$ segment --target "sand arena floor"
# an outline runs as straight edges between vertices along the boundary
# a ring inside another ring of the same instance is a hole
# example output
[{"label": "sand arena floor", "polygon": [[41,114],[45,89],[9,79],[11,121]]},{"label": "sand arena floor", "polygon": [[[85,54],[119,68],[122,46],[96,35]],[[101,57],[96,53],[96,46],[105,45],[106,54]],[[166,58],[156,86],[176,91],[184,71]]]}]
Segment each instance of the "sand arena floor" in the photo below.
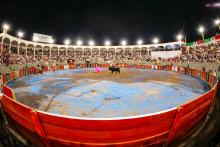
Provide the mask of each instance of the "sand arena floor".
[{"label": "sand arena floor", "polygon": [[34,108],[44,111],[56,114],[66,115],[80,117],[101,118],[124,117],[147,114],[165,110],[178,106],[192,100],[209,90],[209,86],[204,82],[199,79],[169,71],[148,70],[138,69],[121,69],[121,74],[111,74],[111,72],[103,68],[101,73],[93,73],[94,69],[90,68],[91,69],[81,69],[67,70],[51,72],[47,72],[42,75],[30,75],[8,83],[9,86],[14,89],[17,101]]}]

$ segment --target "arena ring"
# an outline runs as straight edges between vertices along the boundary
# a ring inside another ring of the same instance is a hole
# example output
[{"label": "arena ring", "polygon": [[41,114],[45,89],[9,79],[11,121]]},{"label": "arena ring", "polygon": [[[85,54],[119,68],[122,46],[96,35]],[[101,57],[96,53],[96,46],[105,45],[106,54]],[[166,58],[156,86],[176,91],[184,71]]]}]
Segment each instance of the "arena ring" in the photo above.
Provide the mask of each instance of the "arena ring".
[{"label": "arena ring", "polygon": [[[190,133],[197,130],[199,125],[203,123],[214,104],[218,83],[218,79],[215,74],[186,67],[167,65],[162,66],[160,65],[135,65],[134,68],[141,69],[152,69],[173,71],[179,73],[183,73],[190,76],[197,77],[208,83],[211,89],[194,100],[171,109],[150,114],[131,117],[117,118],[108,118],[104,119],[100,118],[80,118],[53,114],[37,110],[20,103],[16,101],[14,91],[6,85],[2,86],[4,92],[1,98],[1,107],[3,111],[6,125],[15,134],[26,144],[33,144],[37,146],[78,146],[82,145],[89,146],[142,146],[159,145],[157,146],[169,145],[170,143],[186,136]],[[35,67],[30,67],[27,72],[23,69],[2,75],[4,84],[6,84],[10,81],[24,76],[28,74],[34,74]],[[77,65],[74,64],[70,65],[57,65],[56,70],[63,70],[66,68],[75,69]],[[109,64],[102,64],[101,67],[108,68]],[[80,68],[86,68],[86,64],[81,64]],[[49,67],[45,67],[45,72],[51,70]],[[128,64],[122,64],[121,67],[128,67]],[[91,67],[96,67],[96,65],[92,63]]]}]

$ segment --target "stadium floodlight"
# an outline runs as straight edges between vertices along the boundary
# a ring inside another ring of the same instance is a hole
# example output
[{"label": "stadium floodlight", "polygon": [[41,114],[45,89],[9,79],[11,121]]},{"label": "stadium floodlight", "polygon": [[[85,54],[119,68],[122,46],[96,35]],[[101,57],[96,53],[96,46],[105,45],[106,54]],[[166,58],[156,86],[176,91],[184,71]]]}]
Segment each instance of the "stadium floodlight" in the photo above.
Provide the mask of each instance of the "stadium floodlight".
[{"label": "stadium floodlight", "polygon": [[50,39],[49,43],[52,44],[56,41],[54,39]]},{"label": "stadium floodlight", "polygon": [[79,46],[80,46],[84,43],[80,40],[77,40],[76,44]]},{"label": "stadium floodlight", "polygon": [[183,37],[183,35],[182,34],[178,34],[177,36],[177,40],[180,41],[182,41]]},{"label": "stadium floodlight", "polygon": [[3,30],[6,34],[7,32],[10,28],[10,26],[6,23],[4,24],[3,25]]},{"label": "stadium floodlight", "polygon": [[216,19],[215,22],[215,26],[216,24],[219,28],[220,31],[220,19]]},{"label": "stadium floodlight", "polygon": [[70,44],[70,40],[69,39],[65,39],[64,43],[65,45],[69,45]]},{"label": "stadium floodlight", "polygon": [[158,38],[154,38],[153,41],[154,44],[158,44],[159,43],[159,39]]},{"label": "stadium floodlight", "polygon": [[122,40],[121,43],[121,45],[125,46],[126,44],[127,46],[127,41],[126,40]]},{"label": "stadium floodlight", "polygon": [[24,34],[22,31],[18,31],[17,36],[20,38],[18,39],[23,38]]},{"label": "stadium floodlight", "polygon": [[106,40],[105,43],[106,46],[110,46],[111,44],[112,43],[108,40]]},{"label": "stadium floodlight", "polygon": [[142,45],[143,44],[143,40],[139,39],[137,42],[138,45]]},{"label": "stadium floodlight", "polygon": [[216,25],[219,25],[220,23],[220,19],[216,19],[215,22]]},{"label": "stadium floodlight", "polygon": [[204,34],[205,28],[202,26],[201,25],[198,29],[199,33],[202,35],[202,39],[205,40],[204,38]]},{"label": "stadium floodlight", "polygon": [[87,43],[91,46],[94,46],[95,44],[96,43],[92,40],[91,40]]},{"label": "stadium floodlight", "polygon": [[198,30],[200,34],[201,33],[204,33],[205,30],[203,26],[200,26]]}]

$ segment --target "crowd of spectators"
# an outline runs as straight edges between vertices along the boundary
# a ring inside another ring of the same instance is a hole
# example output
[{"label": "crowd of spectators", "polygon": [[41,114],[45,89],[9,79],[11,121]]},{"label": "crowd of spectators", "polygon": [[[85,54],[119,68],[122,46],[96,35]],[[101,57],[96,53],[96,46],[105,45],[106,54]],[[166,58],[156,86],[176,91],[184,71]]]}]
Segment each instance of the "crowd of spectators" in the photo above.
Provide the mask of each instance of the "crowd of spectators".
[{"label": "crowd of spectators", "polygon": [[[92,50],[88,48],[83,50],[78,49],[74,50],[50,50],[35,50],[35,54],[33,49],[29,48],[25,49],[19,47],[19,52],[16,47],[11,47],[11,49],[7,46],[3,46],[1,58],[1,63],[5,63],[6,65],[13,64],[39,63],[42,62],[54,62],[52,63],[69,61],[70,60],[78,62],[91,62],[95,63],[104,62],[120,62],[144,61],[148,62],[149,61],[159,61],[164,62],[162,61],[175,62],[198,62],[202,63],[211,62],[220,62],[220,44],[209,44],[211,45],[206,45],[194,47],[181,47],[182,53],[179,57],[163,59],[165,58],[155,58],[150,55],[152,51],[145,49],[146,50],[134,49],[133,50],[129,48],[125,49],[119,48],[116,50],[110,48],[109,50],[104,49],[98,50],[100,49],[94,49]],[[166,51],[168,50],[163,50]]]}]

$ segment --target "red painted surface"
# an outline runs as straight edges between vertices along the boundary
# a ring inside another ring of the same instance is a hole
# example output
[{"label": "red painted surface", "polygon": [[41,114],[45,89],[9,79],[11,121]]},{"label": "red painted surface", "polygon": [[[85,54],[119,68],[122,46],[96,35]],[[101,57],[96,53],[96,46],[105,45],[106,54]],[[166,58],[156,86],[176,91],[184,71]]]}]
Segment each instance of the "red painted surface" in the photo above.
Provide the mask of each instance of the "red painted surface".
[{"label": "red painted surface", "polygon": [[220,34],[218,34],[214,37],[215,39],[216,40],[220,40]]},{"label": "red painted surface", "polygon": [[[84,119],[56,115],[34,110],[24,105],[19,103],[12,99],[13,96],[11,88],[4,86],[4,91],[5,95],[0,99],[4,111],[13,121],[26,129],[29,133],[29,135],[41,138],[42,143],[46,146],[113,146],[144,146],[153,145],[158,146],[167,145],[173,141],[184,136],[194,128],[194,126],[203,121],[213,103],[214,97],[217,91],[217,86],[216,84],[217,80],[215,76],[209,75],[208,82],[211,86],[215,86],[211,90],[194,100],[187,103],[175,109],[166,112],[145,116],[126,118],[106,120]],[[193,76],[197,76],[198,72],[197,70],[185,68],[184,72]],[[200,77],[204,80],[206,80],[207,72],[201,72]],[[147,68],[152,67],[149,65],[139,65],[135,68]],[[159,70],[165,68],[162,66],[158,66]],[[36,143],[38,141],[31,138],[32,141]],[[69,68],[73,68],[76,66],[69,65]],[[101,66],[105,67],[108,66],[104,64]],[[170,70],[169,65],[166,69]],[[96,66],[94,63],[92,66]],[[61,65],[59,69],[62,69]]]},{"label": "red painted surface", "polygon": [[198,70],[196,69],[191,69],[191,75],[195,77],[199,76],[198,75]]},{"label": "red painted surface", "polygon": [[3,93],[10,98],[15,99],[15,95],[13,91],[14,90],[10,88],[5,85],[3,87]]},{"label": "red painted surface", "polygon": [[6,74],[3,74],[2,77],[2,83],[4,84],[8,83],[7,82]]},{"label": "red painted surface", "polygon": [[28,107],[22,104],[21,104],[10,98],[5,95],[3,95],[2,101],[2,105],[5,113],[11,117],[11,118],[17,122],[22,125],[29,130],[33,132],[35,132],[35,127],[34,125],[30,114],[31,108]]},{"label": "red painted surface", "polygon": [[166,66],[167,70],[172,71],[172,68],[173,66],[168,65]]},{"label": "red painted surface", "polygon": [[40,119],[45,130],[45,131],[49,138],[58,139],[64,140],[64,141],[73,143],[82,142],[90,144],[107,144],[105,145],[116,143],[138,142],[138,140],[149,141],[153,142],[154,138],[168,133],[173,121],[175,114],[176,109],[172,111],[155,115],[144,117],[128,119],[114,120],[85,120],[70,118],[66,118],[58,116],[47,114],[43,112],[38,112],[39,119]]},{"label": "red painted surface", "polygon": [[10,80],[14,80],[16,76],[15,77],[15,72],[12,72],[9,74]]},{"label": "red painted surface", "polygon": [[24,76],[24,72],[25,74],[24,69],[22,69],[19,71],[19,75],[20,77]]},{"label": "red painted surface", "polygon": [[200,74],[200,78],[205,81],[206,81],[206,72],[205,71],[201,71]]},{"label": "red painted surface", "polygon": [[33,123],[35,127],[36,131],[40,137],[41,137],[43,142],[44,142],[45,146],[49,147],[50,145],[50,143],[48,139],[42,126],[42,124],[39,119],[37,113],[33,110],[31,110],[30,113]]},{"label": "red painted surface", "polygon": [[69,64],[69,69],[73,69],[77,67],[76,66],[75,64]]}]

